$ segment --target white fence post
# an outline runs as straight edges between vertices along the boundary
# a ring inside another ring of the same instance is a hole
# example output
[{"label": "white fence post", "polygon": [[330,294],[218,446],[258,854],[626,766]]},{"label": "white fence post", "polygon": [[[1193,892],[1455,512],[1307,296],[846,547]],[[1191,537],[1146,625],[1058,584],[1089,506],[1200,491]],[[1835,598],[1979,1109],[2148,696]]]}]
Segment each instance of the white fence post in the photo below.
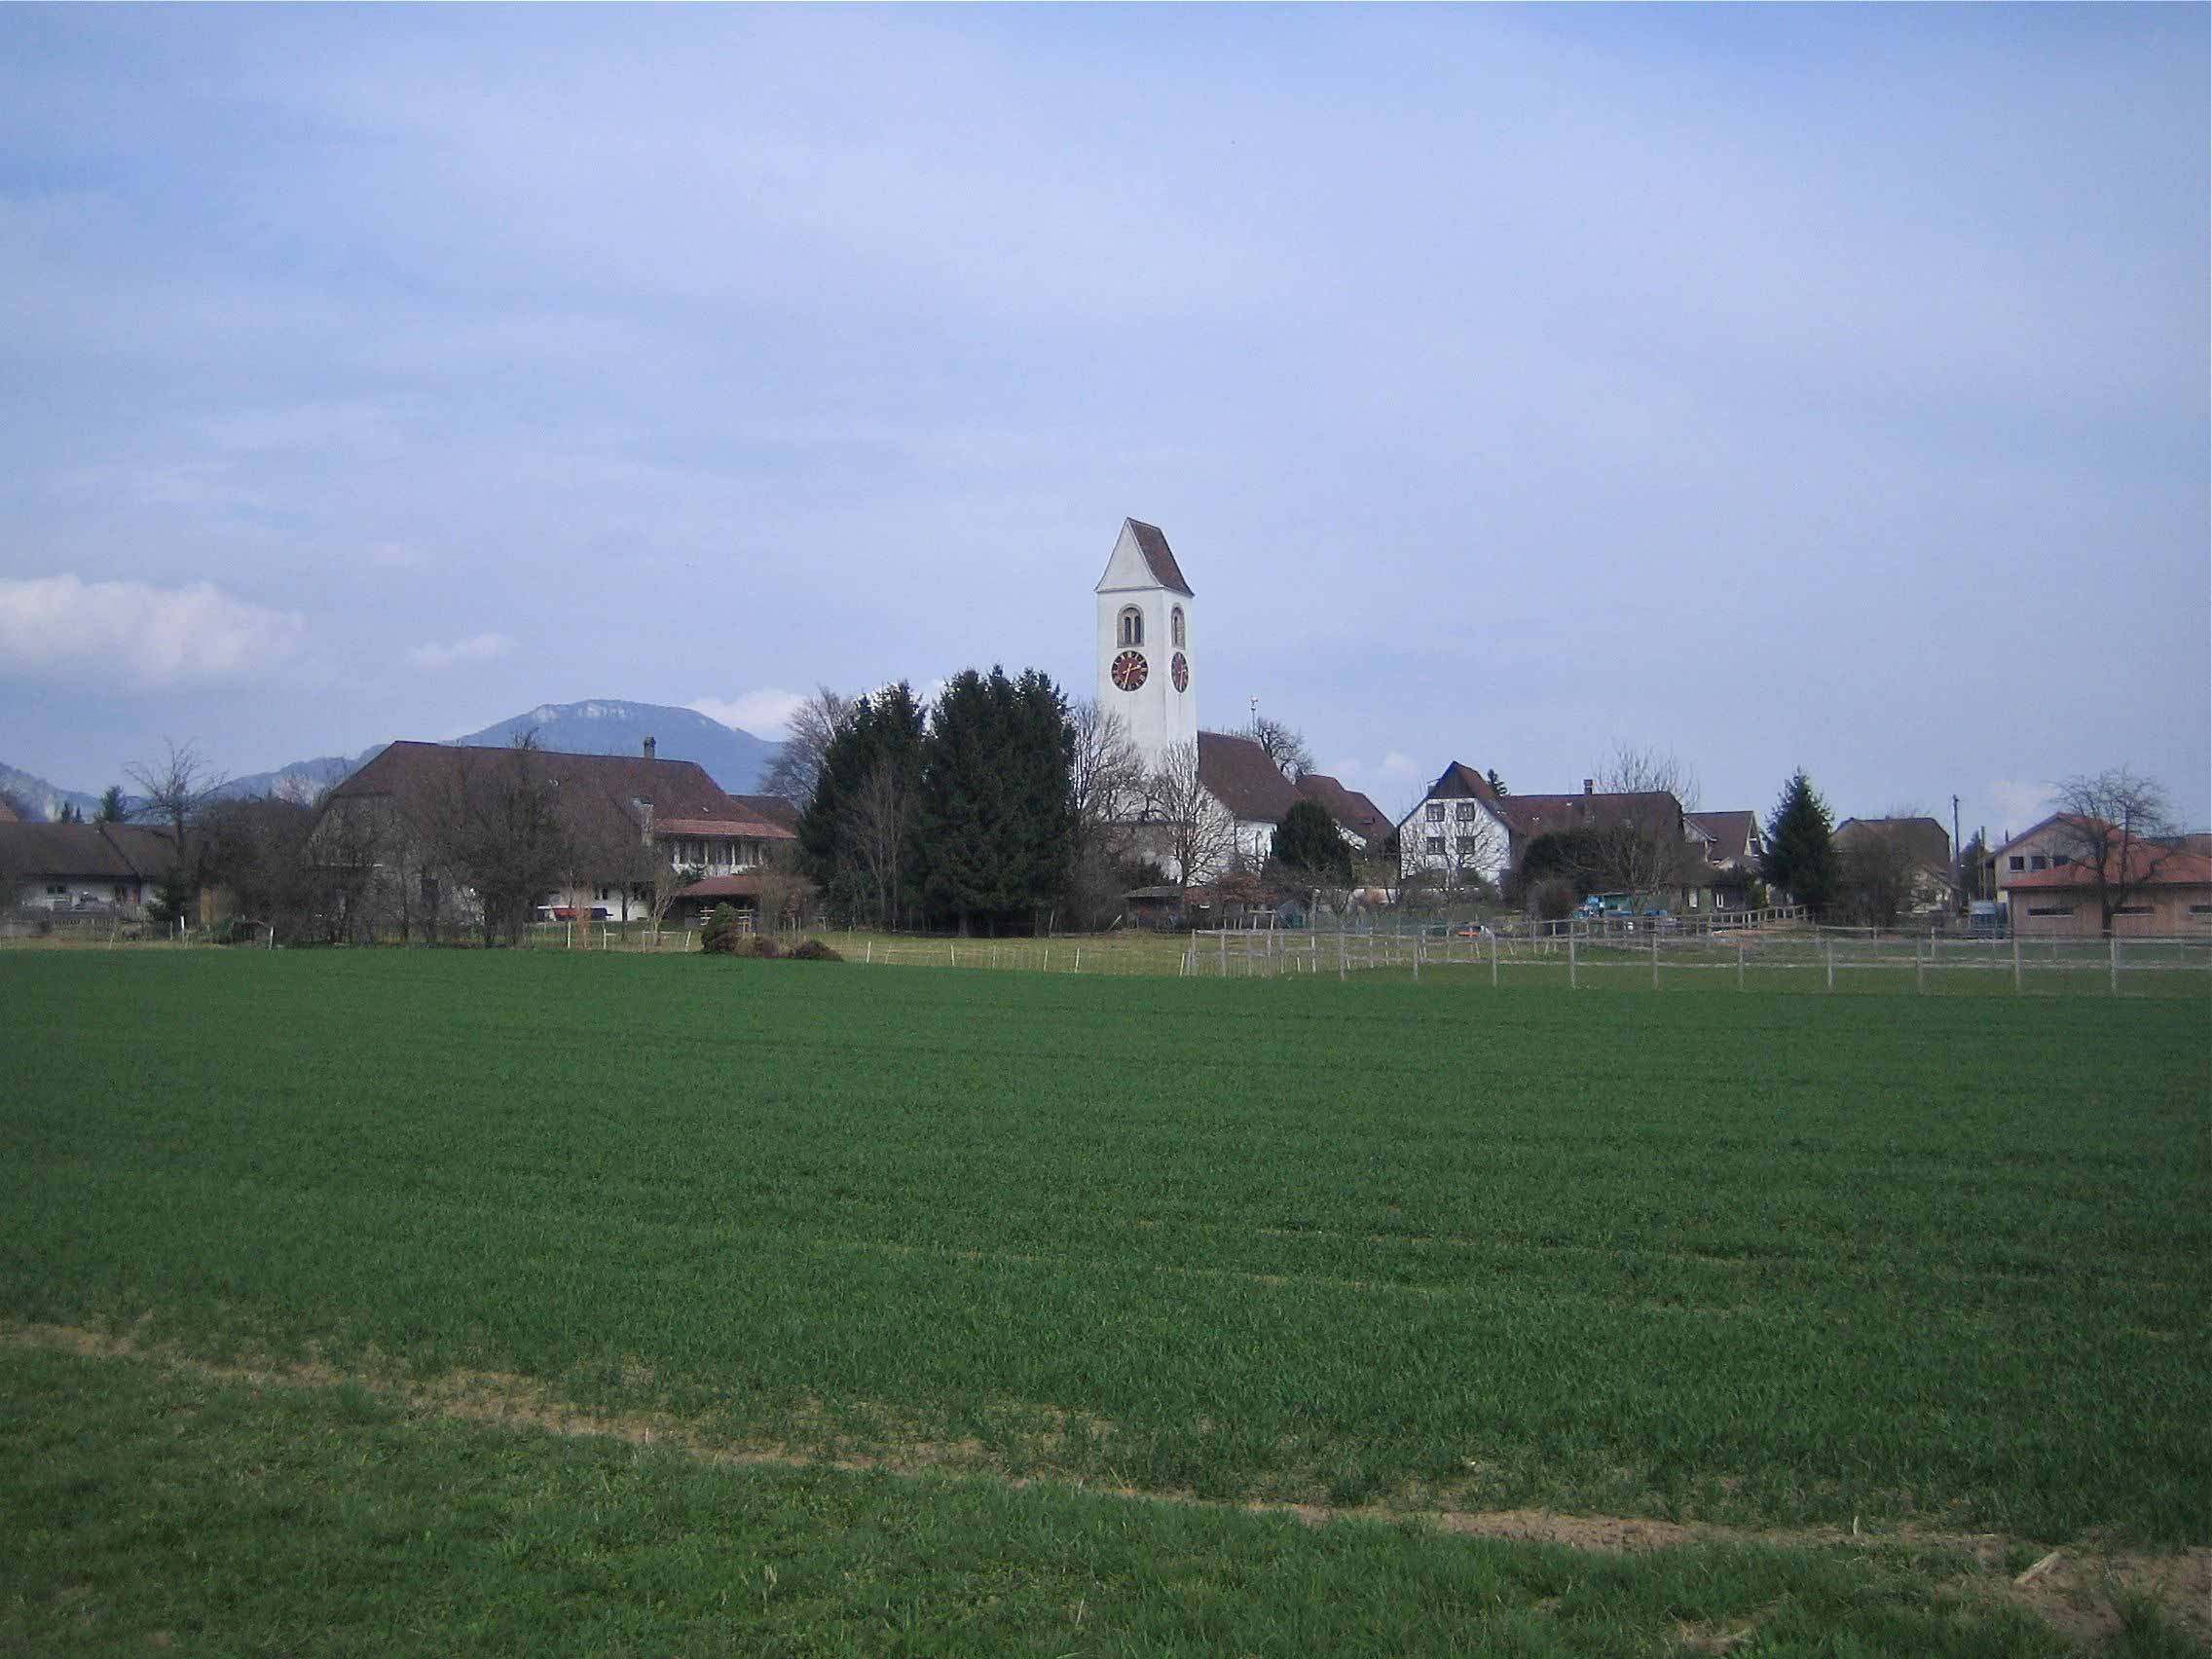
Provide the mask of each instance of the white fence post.
[{"label": "white fence post", "polygon": [[1835,982],[1834,940],[1825,940],[1826,972],[1826,988],[1830,993],[1834,990]]},{"label": "white fence post", "polygon": [[2116,997],[2120,995],[2120,939],[2116,930],[2110,939],[2110,984],[2111,994]]},{"label": "white fence post", "polygon": [[2015,995],[2022,994],[2023,988],[2020,937],[2015,930],[2012,936],[2013,973]]},{"label": "white fence post", "polygon": [[1655,992],[1660,989],[1660,945],[1658,930],[1654,923],[1652,938],[1652,987]]},{"label": "white fence post", "polygon": [[1497,936],[1494,931],[1491,935],[1491,953],[1492,982],[1493,989],[1499,985],[1499,943]]},{"label": "white fence post", "polygon": [[1740,940],[1738,947],[1737,976],[1739,991],[1743,991],[1745,987],[1745,972],[1746,946]]},{"label": "white fence post", "polygon": [[1568,938],[1569,978],[1570,991],[1578,987],[1577,943],[1575,935],[1570,932]]}]

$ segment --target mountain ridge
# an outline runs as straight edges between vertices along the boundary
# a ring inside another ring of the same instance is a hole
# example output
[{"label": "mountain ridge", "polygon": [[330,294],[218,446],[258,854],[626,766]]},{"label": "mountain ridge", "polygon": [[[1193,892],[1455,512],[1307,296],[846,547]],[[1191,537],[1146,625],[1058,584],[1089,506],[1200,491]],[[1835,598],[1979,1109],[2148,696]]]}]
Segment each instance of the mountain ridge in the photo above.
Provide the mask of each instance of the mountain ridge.
[{"label": "mountain ridge", "polygon": [[[541,703],[525,712],[445,742],[455,745],[506,746],[525,730],[534,731],[541,748],[570,754],[638,754],[645,737],[654,738],[659,758],[697,761],[722,790],[734,794],[755,793],[781,746],[687,708],[596,697],[570,703]],[[326,755],[226,780],[219,793],[226,797],[256,796],[297,786],[316,793],[342,780],[387,747],[380,742],[352,756]],[[36,815],[54,818],[65,804],[91,818],[97,810],[99,794],[70,790],[0,762],[0,789],[15,794]]]}]

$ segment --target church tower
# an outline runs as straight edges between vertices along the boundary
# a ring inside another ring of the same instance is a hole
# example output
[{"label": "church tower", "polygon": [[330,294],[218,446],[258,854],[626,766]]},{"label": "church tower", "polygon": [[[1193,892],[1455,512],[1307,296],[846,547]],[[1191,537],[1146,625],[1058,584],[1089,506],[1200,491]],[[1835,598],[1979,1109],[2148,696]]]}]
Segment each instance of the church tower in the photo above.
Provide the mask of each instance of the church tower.
[{"label": "church tower", "polygon": [[1097,585],[1097,702],[1100,709],[1120,714],[1148,772],[1157,768],[1169,746],[1197,742],[1196,669],[1193,651],[1193,594],[1161,531],[1151,525],[1125,518],[1104,572]]}]

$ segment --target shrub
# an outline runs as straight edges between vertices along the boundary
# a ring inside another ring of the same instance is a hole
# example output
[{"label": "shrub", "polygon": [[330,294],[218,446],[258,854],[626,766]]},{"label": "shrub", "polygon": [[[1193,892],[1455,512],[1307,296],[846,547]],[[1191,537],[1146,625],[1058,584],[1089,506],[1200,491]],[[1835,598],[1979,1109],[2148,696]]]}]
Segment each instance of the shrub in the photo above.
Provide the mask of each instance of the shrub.
[{"label": "shrub", "polygon": [[808,939],[801,941],[788,953],[791,960],[838,962],[844,960],[840,952],[820,940]]},{"label": "shrub", "polygon": [[1549,922],[1564,919],[1571,913],[1578,900],[1575,884],[1565,877],[1553,876],[1537,881],[1530,891],[1530,899],[1536,915]]},{"label": "shrub", "polygon": [[785,955],[784,951],[771,937],[756,935],[752,937],[739,947],[739,953],[764,960],[773,960]]},{"label": "shrub", "polygon": [[701,930],[701,947],[704,952],[718,954],[735,954],[741,952],[747,938],[740,926],[740,917],[731,905],[723,903],[716,906]]}]

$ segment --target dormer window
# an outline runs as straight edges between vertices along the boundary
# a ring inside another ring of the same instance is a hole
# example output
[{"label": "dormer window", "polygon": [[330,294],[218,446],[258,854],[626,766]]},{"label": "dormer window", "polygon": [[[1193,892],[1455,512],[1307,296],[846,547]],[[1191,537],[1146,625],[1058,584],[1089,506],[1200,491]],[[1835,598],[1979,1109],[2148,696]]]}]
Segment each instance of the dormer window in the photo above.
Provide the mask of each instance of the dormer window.
[{"label": "dormer window", "polygon": [[1122,646],[1141,646],[1143,643],[1143,619],[1141,611],[1135,607],[1124,608],[1120,614],[1118,643]]},{"label": "dormer window", "polygon": [[1182,608],[1178,606],[1172,608],[1171,622],[1172,646],[1176,649],[1183,649],[1186,645],[1185,616]]}]

